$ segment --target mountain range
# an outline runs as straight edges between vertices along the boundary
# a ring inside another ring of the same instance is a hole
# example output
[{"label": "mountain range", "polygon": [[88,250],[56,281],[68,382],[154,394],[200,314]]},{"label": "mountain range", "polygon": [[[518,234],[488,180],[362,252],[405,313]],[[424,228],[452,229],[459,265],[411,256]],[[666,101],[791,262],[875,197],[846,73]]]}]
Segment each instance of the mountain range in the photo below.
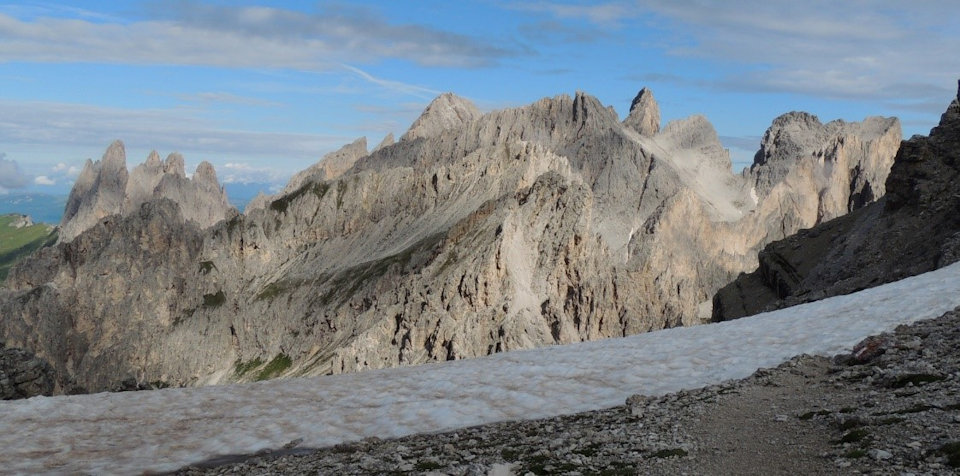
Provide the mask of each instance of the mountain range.
[{"label": "mountain range", "polygon": [[809,113],[791,112],[774,119],[749,170],[734,175],[730,159],[706,117],[695,116],[661,126],[659,108],[649,89],[642,89],[624,120],[585,92],[546,98],[524,107],[481,113],[470,101],[448,93],[436,98],[398,141],[390,135],[371,151],[361,138],[297,175],[279,195],[256,197],[241,214],[230,206],[211,166],[202,163],[191,180],[183,172],[183,159],[174,153],[164,162],[155,153],[128,173],[123,143],[113,143],[100,161],[87,163],[67,202],[59,242],[15,266],[0,294],[0,336],[8,347],[27,349],[53,366],[57,392],[84,392],[133,387],[201,385],[289,376],[329,374],[480,356],[498,352],[628,335],[674,326],[699,324],[717,315],[714,293],[742,273],[757,269],[757,253],[770,243],[869,205],[885,194],[902,133],[897,119],[873,117],[859,123],[821,122]]}]

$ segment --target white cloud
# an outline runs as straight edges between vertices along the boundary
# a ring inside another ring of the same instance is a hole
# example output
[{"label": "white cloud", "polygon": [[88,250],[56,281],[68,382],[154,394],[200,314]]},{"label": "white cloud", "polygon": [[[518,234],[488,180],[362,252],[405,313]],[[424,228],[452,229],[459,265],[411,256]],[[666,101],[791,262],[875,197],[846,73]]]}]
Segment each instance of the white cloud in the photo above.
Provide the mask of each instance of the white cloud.
[{"label": "white cloud", "polygon": [[274,184],[284,182],[289,179],[289,175],[270,167],[259,167],[237,162],[228,162],[222,166],[218,172],[222,184],[229,184],[272,183]]},{"label": "white cloud", "polygon": [[39,175],[34,178],[33,183],[37,185],[49,186],[56,185],[56,181],[44,175]]},{"label": "white cloud", "polygon": [[16,161],[7,159],[5,153],[0,152],[0,193],[4,193],[11,189],[16,189],[25,187],[30,183],[31,177],[22,171]]},{"label": "white cloud", "polygon": [[514,53],[483,40],[418,25],[396,25],[368,10],[328,7],[315,14],[277,8],[217,6],[184,1],[159,5],[150,20],[126,22],[41,16],[27,20],[0,13],[0,61],[61,62],[92,62],[138,64],[179,64],[229,67],[288,68],[303,70],[329,70],[344,62],[368,62],[386,58],[402,58],[425,66],[475,67],[489,64]]}]

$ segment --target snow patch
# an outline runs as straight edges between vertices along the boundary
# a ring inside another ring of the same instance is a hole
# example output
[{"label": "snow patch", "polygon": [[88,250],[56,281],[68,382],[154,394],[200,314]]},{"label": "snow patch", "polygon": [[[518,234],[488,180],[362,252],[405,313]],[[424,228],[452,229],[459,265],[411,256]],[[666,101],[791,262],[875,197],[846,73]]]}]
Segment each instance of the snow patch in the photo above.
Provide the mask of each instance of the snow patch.
[{"label": "snow patch", "polygon": [[914,321],[936,317],[960,305],[960,267],[960,262],[936,271],[864,291],[724,323],[664,330],[631,337],[505,353],[477,359],[342,375],[227,386],[38,398],[0,403],[0,468],[9,473],[136,473],[174,470],[190,463],[222,455],[252,453],[262,449],[276,449],[300,437],[304,447],[318,447],[374,436],[383,438],[458,428],[499,421],[547,417],[620,405],[631,394],[657,395],[748,376],[759,367],[772,367],[800,353],[830,355],[844,351],[863,338]]}]

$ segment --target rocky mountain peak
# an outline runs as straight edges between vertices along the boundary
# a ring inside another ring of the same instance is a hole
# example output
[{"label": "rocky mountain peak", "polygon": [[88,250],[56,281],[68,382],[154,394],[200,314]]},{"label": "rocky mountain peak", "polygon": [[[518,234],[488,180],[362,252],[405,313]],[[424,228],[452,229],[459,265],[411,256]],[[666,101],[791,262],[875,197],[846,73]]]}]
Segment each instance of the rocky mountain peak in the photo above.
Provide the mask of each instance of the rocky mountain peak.
[{"label": "rocky mountain peak", "polygon": [[160,168],[163,164],[160,157],[159,153],[155,150],[150,152],[150,153],[146,161],[141,165],[151,168]]},{"label": "rocky mountain peak", "polygon": [[667,124],[661,132],[659,138],[661,142],[670,144],[678,150],[695,150],[701,153],[684,158],[690,160],[697,160],[701,165],[708,164],[716,170],[732,170],[732,165],[728,152],[723,146],[715,129],[706,117],[702,115],[694,115],[687,118],[673,121]]},{"label": "rocky mountain peak", "polygon": [[645,136],[652,136],[658,133],[660,129],[660,120],[661,122],[659,107],[650,89],[643,87],[632,101],[628,117],[624,120],[623,124],[627,127]]},{"label": "rocky mountain peak", "polygon": [[401,137],[401,141],[419,138],[433,137],[446,130],[453,129],[478,118],[482,115],[477,107],[467,99],[448,92],[440,95],[429,104],[418,119],[413,123],[408,131]]},{"label": "rocky mountain peak", "polygon": [[958,80],[958,92],[956,97],[951,102],[944,113],[942,114],[940,124],[931,131],[931,137],[935,134],[942,134],[941,129],[953,130],[955,134],[960,128],[960,80]]},{"label": "rocky mountain peak", "polygon": [[[761,198],[766,197],[776,185],[785,181],[790,173],[799,174],[801,170],[823,169],[828,175],[815,177],[817,190],[834,189],[830,197],[822,197],[829,205],[830,211],[823,209],[818,211],[822,217],[831,218],[861,206],[883,195],[885,191],[884,183],[901,138],[900,122],[894,118],[870,117],[861,122],[846,122],[838,119],[824,124],[813,114],[794,111],[777,117],[765,133],[750,169],[756,195]],[[835,187],[841,182],[849,184],[850,190],[844,193],[841,187]],[[834,166],[824,168],[828,163]]]},{"label": "rocky mountain peak", "polygon": [[110,145],[100,160],[95,163],[88,159],[69,196],[61,223],[60,241],[68,241],[103,218],[118,212],[122,205],[128,180],[128,174],[126,166],[125,148],[123,142],[117,140]]},{"label": "rocky mountain peak", "polygon": [[[306,169],[294,175],[286,185],[281,195],[295,191],[309,181],[331,180],[339,177],[348,170],[360,159],[368,155],[366,137],[360,137],[351,143],[325,155],[320,161]],[[266,202],[259,200],[248,203],[248,209],[256,208]],[[392,134],[388,134],[388,138],[392,139]]]},{"label": "rocky mountain peak", "polygon": [[219,181],[218,183],[216,172],[212,164],[207,161],[202,161],[197,167],[192,178],[193,181],[204,184],[213,184],[219,187]]},{"label": "rocky mountain peak", "polygon": [[806,112],[793,111],[775,118],[761,140],[761,147],[754,159],[754,165],[762,165],[774,160],[795,158],[811,145],[818,143],[823,127],[817,116]]},{"label": "rocky mountain peak", "polygon": [[115,140],[108,148],[101,159],[101,168],[106,172],[116,172],[122,169],[126,169],[125,147],[123,142],[119,140]]},{"label": "rocky mountain peak", "polygon": [[334,152],[328,154],[324,156],[320,163],[324,172],[324,179],[328,180],[338,177],[351,168],[356,161],[368,154],[366,137],[360,137],[351,143]]},{"label": "rocky mountain peak", "polygon": [[185,170],[185,162],[183,156],[179,153],[176,152],[169,154],[164,163],[164,174],[173,174],[182,177],[186,177]]},{"label": "rocky mountain peak", "polygon": [[172,153],[163,162],[156,151],[151,152],[145,162],[135,167],[131,173],[127,171],[124,145],[120,140],[110,145],[101,160],[96,162],[87,161],[71,192],[61,225],[60,242],[69,242],[107,216],[116,215],[124,216],[137,212],[144,203],[165,198],[170,199],[180,207],[183,217],[205,227],[225,218],[233,208],[229,204],[212,165],[207,162],[200,163],[192,180],[186,178],[183,155]]},{"label": "rocky mountain peak", "polygon": [[371,152],[372,153],[376,152],[382,149],[390,146],[394,144],[395,142],[394,134],[391,132],[386,135],[382,140]]}]

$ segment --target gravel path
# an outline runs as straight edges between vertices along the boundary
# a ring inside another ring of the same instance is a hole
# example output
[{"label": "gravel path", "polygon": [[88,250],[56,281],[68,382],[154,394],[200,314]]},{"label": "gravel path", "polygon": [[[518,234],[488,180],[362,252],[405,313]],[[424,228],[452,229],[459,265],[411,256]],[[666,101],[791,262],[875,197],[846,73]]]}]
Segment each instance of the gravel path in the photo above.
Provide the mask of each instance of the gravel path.
[{"label": "gravel path", "polygon": [[960,474],[960,338],[960,308],[938,318],[898,328],[896,332],[866,339],[856,353],[828,359],[801,355],[776,368],[760,370],[747,379],[656,397],[633,396],[624,405],[609,409],[540,420],[497,423],[440,434],[423,434],[389,440],[372,439],[315,450],[290,448],[285,453],[231,458],[183,469],[180,474],[545,474]]}]

